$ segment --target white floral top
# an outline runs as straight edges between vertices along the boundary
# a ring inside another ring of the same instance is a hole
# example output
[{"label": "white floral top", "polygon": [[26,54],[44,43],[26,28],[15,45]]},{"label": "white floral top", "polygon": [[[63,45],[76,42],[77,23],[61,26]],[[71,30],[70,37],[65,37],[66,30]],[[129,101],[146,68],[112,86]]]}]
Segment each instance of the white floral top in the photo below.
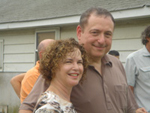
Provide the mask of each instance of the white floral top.
[{"label": "white floral top", "polygon": [[74,109],[72,103],[69,102],[64,100],[54,93],[50,91],[45,91],[47,92],[44,92],[38,100],[33,113],[77,113]]}]

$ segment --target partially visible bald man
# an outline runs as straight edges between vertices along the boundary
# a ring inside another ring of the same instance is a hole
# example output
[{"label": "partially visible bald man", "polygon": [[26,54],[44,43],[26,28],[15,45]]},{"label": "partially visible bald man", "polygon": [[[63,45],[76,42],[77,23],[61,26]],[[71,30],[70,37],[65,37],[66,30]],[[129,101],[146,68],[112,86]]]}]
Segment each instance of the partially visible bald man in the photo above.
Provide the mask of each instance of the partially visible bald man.
[{"label": "partially visible bald man", "polygon": [[[26,74],[18,75],[14,77],[11,79],[11,83],[16,93],[19,97],[21,101],[21,104],[28,95],[32,89],[36,81],[40,74],[38,70],[39,68],[40,59],[42,58],[42,55],[45,50],[46,50],[47,46],[53,42],[55,40],[51,39],[46,39],[42,41],[41,41],[39,45],[38,46],[38,53],[39,59],[36,63],[36,64],[32,69],[28,70]],[[18,86],[19,83],[21,83],[20,86],[21,86],[21,90]],[[16,82],[17,80],[18,82],[18,83]]]}]

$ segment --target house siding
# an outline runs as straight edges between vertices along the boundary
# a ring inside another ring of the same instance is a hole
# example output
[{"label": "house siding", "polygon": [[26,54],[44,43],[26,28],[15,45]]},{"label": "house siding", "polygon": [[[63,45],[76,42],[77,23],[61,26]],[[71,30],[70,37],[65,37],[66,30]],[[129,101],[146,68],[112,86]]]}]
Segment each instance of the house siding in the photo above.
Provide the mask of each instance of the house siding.
[{"label": "house siding", "polygon": [[11,78],[14,76],[18,75],[20,73],[11,73],[13,72],[9,73],[8,72],[6,73],[7,72],[4,73],[0,72],[0,106],[7,106],[8,109],[7,110],[8,112],[6,113],[18,113],[18,110],[20,105],[20,101],[16,94],[15,93],[10,83]]},{"label": "house siding", "polygon": [[71,38],[71,37],[76,39],[77,41],[76,29],[77,25],[69,25],[71,26],[67,26],[61,27],[61,36],[60,34],[62,40],[63,39]]},{"label": "house siding", "polygon": [[120,59],[123,65],[125,65],[126,59],[129,54],[143,47],[143,45],[141,41],[141,34],[144,30],[149,24],[149,22],[147,22],[147,18],[146,20],[136,21],[132,21],[129,23],[127,23],[125,22],[119,25],[117,25],[114,32],[114,36],[113,37],[111,50],[118,50],[120,54]]},{"label": "house siding", "polygon": [[2,70],[5,72],[20,72],[29,70],[30,68],[34,66],[35,62],[35,34],[34,30],[30,29],[29,30],[23,29],[21,30],[14,30],[0,31],[0,40],[2,40],[4,41],[3,48],[4,48],[3,53],[4,60],[3,65],[4,69]]}]

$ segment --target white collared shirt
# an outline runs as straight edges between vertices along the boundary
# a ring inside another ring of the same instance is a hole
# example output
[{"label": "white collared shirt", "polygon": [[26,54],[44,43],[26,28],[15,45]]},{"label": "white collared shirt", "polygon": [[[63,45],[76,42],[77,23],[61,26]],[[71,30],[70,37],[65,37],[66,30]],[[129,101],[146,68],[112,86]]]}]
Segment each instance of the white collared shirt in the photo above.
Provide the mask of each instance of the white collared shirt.
[{"label": "white collared shirt", "polygon": [[125,65],[125,69],[127,77],[127,80],[129,85],[134,87],[134,90],[135,98],[139,106],[140,107],[144,107],[149,113],[150,111],[150,54],[146,48],[145,45],[143,48],[130,54],[127,58],[127,60]]}]

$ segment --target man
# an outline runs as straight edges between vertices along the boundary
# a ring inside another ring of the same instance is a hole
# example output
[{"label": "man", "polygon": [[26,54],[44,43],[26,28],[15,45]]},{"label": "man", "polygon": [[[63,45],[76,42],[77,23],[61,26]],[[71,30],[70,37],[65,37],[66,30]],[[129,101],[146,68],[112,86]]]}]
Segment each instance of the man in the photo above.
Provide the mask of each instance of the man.
[{"label": "man", "polygon": [[112,55],[119,59],[120,54],[119,53],[119,52],[115,50],[111,50],[111,52],[110,50],[108,54]]},{"label": "man", "polygon": [[125,67],[127,78],[128,83],[130,86],[130,87],[134,93],[137,104],[138,102],[139,107],[145,107],[145,108],[149,113],[150,111],[150,26],[148,26],[143,32],[141,36],[142,38],[142,42],[144,46],[143,48],[130,54],[127,58]]},{"label": "man", "polygon": [[29,71],[28,70],[26,74],[24,73],[21,74],[16,76],[11,79],[11,83],[15,91],[19,98],[20,98],[21,102],[21,104],[26,97],[27,97],[34,85],[36,81],[40,74],[38,70],[39,68],[39,64],[41,57],[42,59],[42,54],[45,50],[48,45],[54,41],[53,39],[46,39],[41,42],[40,43],[38,47],[38,49],[39,61],[37,61],[35,66],[31,69]]},{"label": "man", "polygon": [[[89,59],[90,63],[86,74],[86,78],[84,81],[73,88],[71,96],[71,101],[74,105],[75,109],[78,113],[130,113],[135,113],[135,111],[138,107],[135,102],[131,91],[128,87],[126,80],[125,73],[122,65],[120,61],[110,55],[106,55],[106,53],[110,50],[112,41],[112,37],[114,29],[114,20],[111,14],[106,10],[101,8],[95,7],[97,8],[91,8],[89,9],[81,15],[80,21],[80,25],[78,25],[77,30],[77,36],[80,44],[84,44],[83,45],[87,52],[89,56]],[[44,79],[42,79],[42,76],[39,76],[35,86],[31,92],[20,107],[20,113],[32,113],[33,109],[38,98],[43,91],[47,88],[47,84],[44,83]]]}]

